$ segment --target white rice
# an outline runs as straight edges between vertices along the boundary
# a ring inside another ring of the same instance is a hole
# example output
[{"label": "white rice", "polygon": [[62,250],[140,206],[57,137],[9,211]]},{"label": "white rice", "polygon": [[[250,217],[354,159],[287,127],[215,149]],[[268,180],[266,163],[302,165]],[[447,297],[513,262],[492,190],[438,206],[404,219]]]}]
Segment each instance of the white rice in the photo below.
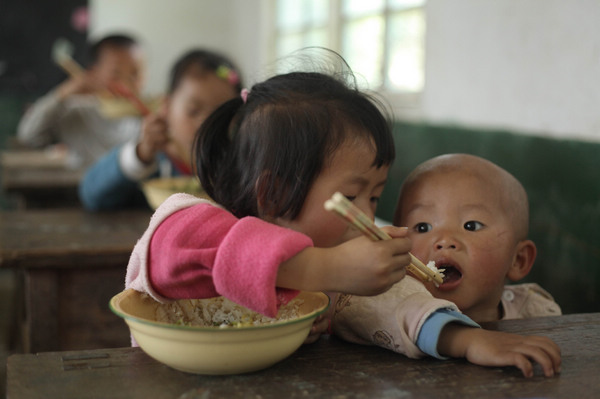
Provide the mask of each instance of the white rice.
[{"label": "white rice", "polygon": [[440,274],[443,278],[444,274],[443,273],[444,269],[438,269],[435,264],[435,261],[429,261],[426,266],[431,270],[435,272]]},{"label": "white rice", "polygon": [[217,326],[223,328],[252,326],[273,323],[293,319],[300,316],[300,306],[304,301],[297,298],[289,302],[287,305],[280,307],[277,317],[271,318],[250,310],[223,297],[217,297],[215,298],[179,300],[169,303],[157,305],[155,316],[157,321],[178,325],[212,327]]}]

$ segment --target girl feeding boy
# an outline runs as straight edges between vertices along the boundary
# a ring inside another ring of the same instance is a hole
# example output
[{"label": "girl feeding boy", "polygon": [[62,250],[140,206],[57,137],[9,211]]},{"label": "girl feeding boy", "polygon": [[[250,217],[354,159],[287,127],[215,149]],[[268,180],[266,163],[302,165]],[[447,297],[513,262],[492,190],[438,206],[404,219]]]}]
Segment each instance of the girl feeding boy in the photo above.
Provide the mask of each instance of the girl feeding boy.
[{"label": "girl feeding boy", "polygon": [[[333,330],[353,341],[352,333],[364,323],[383,324],[392,321],[405,333],[397,344],[398,351],[410,356],[464,357],[475,364],[500,366],[515,365],[527,376],[533,375],[532,361],[538,362],[548,377],[560,369],[560,352],[556,344],[544,337],[528,337],[482,330],[450,301],[434,298],[422,285],[406,275],[410,245],[405,228],[385,228],[392,240],[372,241],[323,208],[324,202],[339,190],[372,219],[395,154],[391,132],[383,115],[370,97],[340,80],[321,73],[300,72],[279,75],[253,86],[251,90],[224,103],[203,124],[195,139],[196,172],[204,189],[215,203],[185,194],[177,194],[169,198],[154,214],[149,227],[135,247],[128,267],[126,287],[149,293],[157,301],[222,295],[261,314],[275,316],[278,307],[295,297],[299,290],[321,291],[368,296],[405,288],[409,294],[403,303],[382,303],[377,317],[334,320]],[[322,331],[325,323],[316,324],[312,340]],[[377,337],[370,337],[362,343],[376,343]]]}]

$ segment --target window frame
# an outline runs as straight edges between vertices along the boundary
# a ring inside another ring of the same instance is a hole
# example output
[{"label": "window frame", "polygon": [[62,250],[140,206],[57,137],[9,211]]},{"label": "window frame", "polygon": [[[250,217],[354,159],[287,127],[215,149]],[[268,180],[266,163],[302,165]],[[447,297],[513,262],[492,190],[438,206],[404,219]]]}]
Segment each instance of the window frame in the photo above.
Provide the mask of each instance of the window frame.
[{"label": "window frame", "polygon": [[[425,75],[422,90],[414,92],[389,90],[386,74],[389,67],[390,43],[390,20],[398,10],[392,9],[386,0],[384,10],[380,13],[384,18],[384,49],[381,68],[382,80],[383,84],[377,88],[369,88],[369,90],[383,97],[394,112],[403,112],[419,109],[426,82]],[[342,35],[344,23],[351,20],[343,16],[342,0],[329,0],[329,21],[328,26],[329,48],[341,54],[342,42]],[[277,0],[266,0],[266,11],[265,15],[268,26],[266,49],[269,60],[277,60],[277,39],[280,33],[277,24]],[[402,11],[408,11],[422,8],[426,24],[426,13],[427,1],[423,5],[408,8]],[[302,29],[302,33],[306,33],[312,29],[306,24]],[[426,29],[423,39],[423,51],[426,51]],[[423,75],[426,71],[426,54],[424,54]]]}]

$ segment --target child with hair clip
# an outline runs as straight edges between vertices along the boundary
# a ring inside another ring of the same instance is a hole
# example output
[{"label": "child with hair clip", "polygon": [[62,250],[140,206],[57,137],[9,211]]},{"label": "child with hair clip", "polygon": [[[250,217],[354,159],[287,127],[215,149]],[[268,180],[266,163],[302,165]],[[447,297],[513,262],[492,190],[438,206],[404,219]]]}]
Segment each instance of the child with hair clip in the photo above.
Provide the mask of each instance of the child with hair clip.
[{"label": "child with hair clip", "polygon": [[238,95],[241,89],[241,84],[238,70],[230,60],[215,52],[199,49],[195,49],[185,53],[174,65],[171,71],[169,90],[161,110],[144,118],[140,137],[115,148],[88,169],[79,186],[79,197],[85,209],[94,211],[141,207],[148,207],[145,197],[139,185],[140,181],[159,176],[163,177],[192,174],[191,155],[195,133],[204,120],[222,103]]},{"label": "child with hair clip", "polygon": [[[368,96],[328,75],[310,72],[297,72],[279,75],[260,83],[219,107],[200,128],[195,143],[197,173],[204,188],[215,203],[185,194],[174,194],[157,209],[147,230],[134,248],[127,270],[126,287],[147,293],[162,303],[170,299],[201,298],[222,295],[252,310],[274,317],[279,306],[288,302],[301,290],[354,294],[357,301],[401,286],[409,260],[410,242],[405,228],[385,227],[392,240],[372,241],[324,208],[324,202],[338,190],[369,216],[373,216],[395,154],[391,131],[382,113]],[[440,356],[463,357],[479,365],[518,366],[527,377],[533,375],[532,360],[538,362],[548,377],[558,371],[560,360],[559,348],[545,337],[528,337],[482,330],[448,301],[433,298],[420,282],[406,286],[411,289],[409,299],[400,303],[379,302],[376,314],[362,314],[355,318],[334,320],[333,328],[344,337],[357,342],[365,318],[378,325],[393,320],[405,332],[400,352],[414,358],[429,353]],[[316,321],[306,342],[314,341],[327,328],[328,319]],[[367,337],[361,343],[378,343],[374,337]]]}]

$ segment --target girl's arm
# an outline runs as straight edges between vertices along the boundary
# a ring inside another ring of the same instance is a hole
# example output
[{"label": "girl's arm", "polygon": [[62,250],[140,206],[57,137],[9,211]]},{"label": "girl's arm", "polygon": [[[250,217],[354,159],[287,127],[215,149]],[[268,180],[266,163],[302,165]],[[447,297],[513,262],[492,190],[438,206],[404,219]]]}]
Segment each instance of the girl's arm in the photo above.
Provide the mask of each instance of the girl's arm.
[{"label": "girl's arm", "polygon": [[[151,237],[148,250],[141,248],[137,251],[142,255],[148,253],[147,267],[150,284],[161,297],[174,299],[201,298],[222,295],[253,310],[272,317],[276,315],[278,306],[286,303],[297,295],[297,291],[277,288],[276,283],[277,272],[281,264],[311,245],[312,241],[307,236],[289,229],[283,228],[253,217],[237,218],[222,208],[210,204],[205,201],[197,205],[171,213],[169,208],[177,208],[178,196],[173,196],[164,203],[153,216],[153,220],[163,219],[154,231],[148,233]],[[164,213],[170,213],[163,220]]]},{"label": "girl's arm", "polygon": [[122,151],[127,148],[127,145],[113,149],[89,168],[80,182],[78,188],[80,201],[86,210],[93,211],[98,211],[118,209],[129,207],[146,207],[147,203],[143,194],[138,186],[138,182],[127,177],[121,168],[119,158]]}]

